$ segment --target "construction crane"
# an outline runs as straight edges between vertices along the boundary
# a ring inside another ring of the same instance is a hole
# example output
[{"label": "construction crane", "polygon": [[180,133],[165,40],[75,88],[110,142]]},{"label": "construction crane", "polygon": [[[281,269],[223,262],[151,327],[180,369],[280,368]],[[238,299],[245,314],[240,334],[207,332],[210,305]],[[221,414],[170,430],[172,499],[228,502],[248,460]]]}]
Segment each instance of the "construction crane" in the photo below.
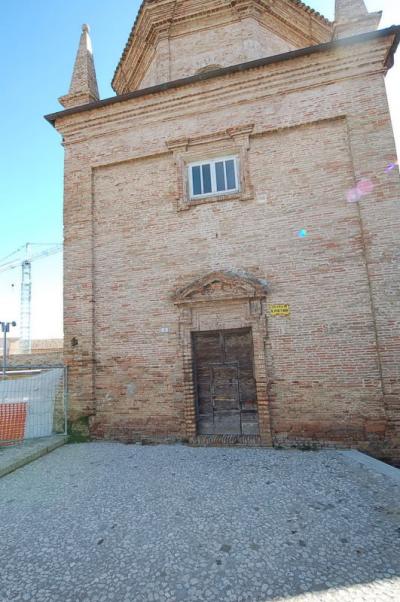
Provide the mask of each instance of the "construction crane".
[{"label": "construction crane", "polygon": [[62,249],[63,245],[59,243],[26,243],[15,251],[0,260],[0,274],[20,267],[21,271],[20,317],[20,353],[31,353],[31,290],[32,286],[31,265],[33,261],[59,253]]}]

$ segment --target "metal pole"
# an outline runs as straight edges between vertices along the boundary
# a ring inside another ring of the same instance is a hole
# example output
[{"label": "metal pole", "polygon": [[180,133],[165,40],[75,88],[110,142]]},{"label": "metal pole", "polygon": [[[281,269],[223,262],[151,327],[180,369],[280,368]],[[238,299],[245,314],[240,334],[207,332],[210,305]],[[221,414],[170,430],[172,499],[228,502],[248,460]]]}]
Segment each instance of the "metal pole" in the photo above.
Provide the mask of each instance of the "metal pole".
[{"label": "metal pole", "polygon": [[7,378],[6,377],[7,363],[7,333],[10,332],[10,326],[16,327],[16,322],[14,321],[12,322],[0,322],[2,333],[3,331],[3,379]]},{"label": "metal pole", "polygon": [[64,435],[67,436],[68,434],[68,367],[64,365],[64,381],[63,385],[64,403]]},{"label": "metal pole", "polygon": [[2,324],[3,340],[3,379],[7,378],[6,377],[6,369],[7,361],[6,357],[7,351],[7,343],[6,332],[7,334],[6,326],[3,322]]}]

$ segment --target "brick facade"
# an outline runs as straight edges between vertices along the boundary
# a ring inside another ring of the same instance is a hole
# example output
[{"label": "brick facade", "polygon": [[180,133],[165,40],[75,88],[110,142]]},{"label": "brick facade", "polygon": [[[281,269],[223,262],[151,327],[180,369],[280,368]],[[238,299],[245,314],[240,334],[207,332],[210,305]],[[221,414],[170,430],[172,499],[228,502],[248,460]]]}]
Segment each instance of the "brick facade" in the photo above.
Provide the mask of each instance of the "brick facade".
[{"label": "brick facade", "polygon": [[243,0],[228,2],[221,0],[167,0],[163,2],[144,1],[113,80],[113,88],[119,94],[192,75],[198,70],[211,64],[225,66],[241,63],[303,47],[329,41],[332,34],[332,26],[327,20],[295,0]]},{"label": "brick facade", "polygon": [[[189,439],[196,436],[191,332],[250,326],[253,335],[261,440],[265,445],[350,445],[382,456],[400,457],[400,356],[398,250],[400,181],[396,172],[385,173],[385,167],[396,156],[384,84],[391,49],[398,42],[398,29],[352,37],[340,45],[332,44],[223,71],[138,93],[110,102],[94,103],[47,117],[63,135],[65,147],[65,358],[69,367],[71,421],[88,414],[92,436],[133,440],[146,436]],[[186,163],[195,159],[235,154],[241,159],[241,193],[191,204],[187,198]],[[356,203],[347,202],[347,191],[366,178],[370,190]],[[271,304],[290,304],[290,317],[271,316]],[[176,77],[193,75],[205,57],[188,71],[175,64]],[[184,47],[184,35],[179,40],[179,56],[190,57],[191,45]],[[224,64],[237,62],[236,44]],[[160,83],[149,66],[148,83]],[[328,23],[314,14],[324,32]],[[211,62],[223,62],[213,53]]]}]

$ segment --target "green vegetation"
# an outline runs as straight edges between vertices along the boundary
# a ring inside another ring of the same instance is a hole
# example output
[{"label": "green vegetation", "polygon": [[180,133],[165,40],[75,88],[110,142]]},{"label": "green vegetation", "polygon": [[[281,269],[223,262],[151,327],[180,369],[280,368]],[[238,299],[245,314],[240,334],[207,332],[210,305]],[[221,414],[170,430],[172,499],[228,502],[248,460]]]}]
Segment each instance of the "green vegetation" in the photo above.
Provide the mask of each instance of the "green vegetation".
[{"label": "green vegetation", "polygon": [[89,416],[82,416],[73,422],[69,421],[68,424],[68,438],[67,443],[82,443],[90,441],[89,428]]}]

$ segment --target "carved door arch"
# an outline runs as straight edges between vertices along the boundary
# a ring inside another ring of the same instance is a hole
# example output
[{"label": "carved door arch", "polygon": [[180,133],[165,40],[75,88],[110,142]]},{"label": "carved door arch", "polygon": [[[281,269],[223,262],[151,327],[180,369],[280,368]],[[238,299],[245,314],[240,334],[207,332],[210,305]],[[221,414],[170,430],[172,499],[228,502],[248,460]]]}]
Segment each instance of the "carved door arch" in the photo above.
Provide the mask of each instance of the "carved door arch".
[{"label": "carved door arch", "polygon": [[210,273],[192,282],[175,293],[174,302],[179,310],[179,332],[184,374],[185,419],[187,436],[193,440],[197,435],[196,408],[196,394],[193,370],[193,356],[192,335],[197,332],[216,331],[235,329],[251,329],[254,348],[254,372],[256,383],[260,442],[265,445],[272,445],[269,405],[267,391],[266,357],[265,359],[266,317],[265,307],[268,286],[266,281],[244,272],[221,271]]}]

